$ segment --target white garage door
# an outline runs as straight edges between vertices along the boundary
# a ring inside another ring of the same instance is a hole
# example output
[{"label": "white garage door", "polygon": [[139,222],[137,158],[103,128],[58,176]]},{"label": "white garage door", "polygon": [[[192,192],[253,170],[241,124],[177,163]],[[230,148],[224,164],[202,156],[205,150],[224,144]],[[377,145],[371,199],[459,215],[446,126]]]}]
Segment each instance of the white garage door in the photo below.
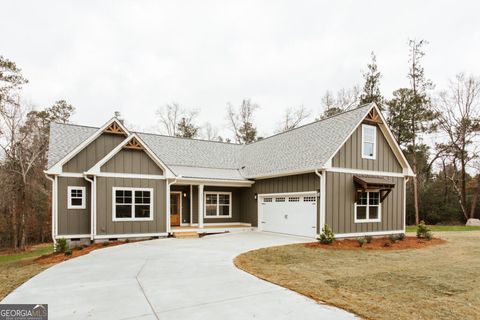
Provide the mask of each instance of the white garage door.
[{"label": "white garage door", "polygon": [[317,198],[315,193],[301,194],[291,194],[264,195],[260,197],[259,216],[262,230],[266,231],[311,237],[316,237],[317,205]]}]

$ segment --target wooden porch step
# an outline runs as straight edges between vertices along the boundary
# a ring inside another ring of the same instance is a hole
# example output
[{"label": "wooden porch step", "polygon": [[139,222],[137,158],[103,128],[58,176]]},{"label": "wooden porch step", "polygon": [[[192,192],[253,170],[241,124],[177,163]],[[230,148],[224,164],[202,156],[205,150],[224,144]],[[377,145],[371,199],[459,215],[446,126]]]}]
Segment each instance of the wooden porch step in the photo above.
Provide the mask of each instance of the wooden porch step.
[{"label": "wooden porch step", "polygon": [[180,232],[173,232],[173,237],[178,238],[198,238],[199,236],[200,235],[196,232],[188,231],[182,231]]}]

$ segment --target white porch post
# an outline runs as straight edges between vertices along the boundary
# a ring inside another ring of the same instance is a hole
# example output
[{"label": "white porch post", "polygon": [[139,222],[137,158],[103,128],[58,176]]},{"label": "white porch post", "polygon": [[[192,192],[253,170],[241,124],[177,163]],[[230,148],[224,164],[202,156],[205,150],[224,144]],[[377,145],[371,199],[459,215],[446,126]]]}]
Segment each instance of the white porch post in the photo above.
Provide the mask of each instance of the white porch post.
[{"label": "white porch post", "polygon": [[190,185],[190,191],[189,195],[190,201],[190,225],[194,224],[193,223],[193,187],[194,186]]},{"label": "white porch post", "polygon": [[203,202],[204,204],[203,195],[204,185],[202,184],[201,183],[198,187],[198,226],[199,228],[203,228],[204,224],[203,223],[203,211],[204,213]]},{"label": "white porch post", "polygon": [[171,183],[170,183],[167,178],[166,183],[166,232],[169,233],[170,231],[171,226],[170,221],[170,209],[171,211],[170,204],[170,187]]}]

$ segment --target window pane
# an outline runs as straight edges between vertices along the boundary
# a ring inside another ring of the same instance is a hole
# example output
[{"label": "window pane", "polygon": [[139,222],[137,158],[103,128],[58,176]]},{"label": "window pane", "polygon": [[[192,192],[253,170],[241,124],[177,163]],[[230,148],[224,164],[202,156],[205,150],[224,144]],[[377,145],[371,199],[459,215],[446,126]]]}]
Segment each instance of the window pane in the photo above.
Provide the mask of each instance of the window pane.
[{"label": "window pane", "polygon": [[364,146],[363,153],[364,156],[373,157],[374,145],[373,143],[368,142],[364,142]]},{"label": "window pane", "polygon": [[135,203],[140,204],[150,204],[150,191],[135,191]]},{"label": "window pane", "polygon": [[222,216],[229,216],[230,212],[229,211],[229,205],[220,205],[219,210],[220,210],[219,215]]},{"label": "window pane", "polygon": [[219,194],[219,203],[222,204],[229,204],[230,202],[230,195],[226,194]]},{"label": "window pane", "polygon": [[373,143],[375,138],[375,134],[376,128],[372,126],[367,126],[363,127],[363,138],[364,142],[371,142]]},{"label": "window pane", "polygon": [[131,212],[132,208],[131,205],[116,205],[116,217],[119,218],[131,218]]},{"label": "window pane", "polygon": [[357,218],[358,220],[362,220],[366,219],[366,207],[362,206],[357,206]]},{"label": "window pane", "polygon": [[131,204],[132,202],[132,191],[126,190],[116,190],[116,203],[125,204]]},{"label": "window pane", "polygon": [[379,193],[377,192],[370,192],[369,197],[369,204],[372,205],[378,205],[379,203]]},{"label": "window pane", "polygon": [[217,195],[215,194],[207,194],[206,197],[206,204],[217,204]]},{"label": "window pane", "polygon": [[150,216],[150,206],[148,205],[135,205],[135,218],[149,218]]},{"label": "window pane", "polygon": [[362,192],[360,195],[359,200],[357,204],[362,205],[367,205],[367,194],[366,192]]},{"label": "window pane", "polygon": [[71,201],[71,205],[76,206],[82,206],[82,199],[80,198],[72,198]]},{"label": "window pane", "polygon": [[206,216],[216,216],[217,206],[215,205],[206,205]]},{"label": "window pane", "polygon": [[369,219],[378,219],[379,215],[378,217],[378,207],[376,206],[373,206],[369,207]]}]

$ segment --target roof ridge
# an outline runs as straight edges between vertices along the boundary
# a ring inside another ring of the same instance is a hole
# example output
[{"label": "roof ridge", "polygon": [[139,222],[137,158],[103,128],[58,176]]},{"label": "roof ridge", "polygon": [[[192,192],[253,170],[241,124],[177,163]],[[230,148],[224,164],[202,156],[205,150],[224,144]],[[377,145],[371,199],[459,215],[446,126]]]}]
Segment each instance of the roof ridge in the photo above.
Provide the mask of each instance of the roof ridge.
[{"label": "roof ridge", "polygon": [[191,138],[172,136],[163,134],[153,133],[138,131],[132,131],[132,132],[140,134],[150,135],[168,138],[172,138],[185,140],[189,140],[205,142],[219,143],[220,144],[231,145],[242,146],[243,144],[228,142],[212,140],[197,138]]},{"label": "roof ridge", "polygon": [[280,132],[264,138],[252,142],[245,145],[252,145],[254,144],[280,135],[289,133],[298,129],[299,129],[328,120],[338,116],[343,115],[350,112],[372,105],[372,103],[366,103],[355,108],[348,110],[346,110],[328,117],[322,119],[316,120],[306,124],[290,129],[289,130]]},{"label": "roof ridge", "polygon": [[174,164],[170,164],[170,166],[184,167],[195,168],[213,169],[226,170],[235,170],[239,171],[241,169],[237,168],[225,168],[215,167],[197,166],[190,165]]}]

